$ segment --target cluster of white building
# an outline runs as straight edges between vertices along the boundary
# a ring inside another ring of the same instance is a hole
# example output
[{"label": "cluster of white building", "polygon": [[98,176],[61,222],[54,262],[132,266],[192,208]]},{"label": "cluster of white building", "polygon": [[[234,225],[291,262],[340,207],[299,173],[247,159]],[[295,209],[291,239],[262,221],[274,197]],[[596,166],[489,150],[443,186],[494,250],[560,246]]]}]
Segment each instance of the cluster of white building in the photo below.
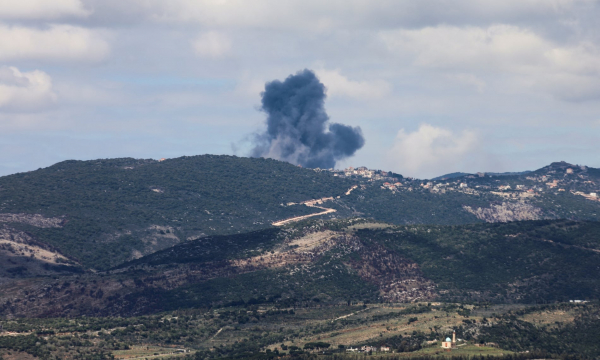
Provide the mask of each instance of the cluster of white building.
[{"label": "cluster of white building", "polygon": [[366,345],[359,348],[354,348],[350,347],[345,350],[348,352],[362,352],[366,353],[373,352],[389,352],[390,348],[387,346],[375,347],[377,346],[370,346]]},{"label": "cluster of white building", "polygon": [[350,167],[342,170],[336,169],[327,169],[327,170],[316,168],[315,171],[327,171],[332,172],[334,176],[345,177],[350,177],[355,176],[365,178],[373,181],[380,180],[389,180],[393,181],[393,177],[391,177],[389,172],[378,170],[369,169],[363,166],[358,168]]},{"label": "cluster of white building", "polygon": [[[325,171],[332,172],[334,176],[345,177],[362,177],[374,181],[385,181],[380,188],[389,190],[393,192],[399,191],[401,188],[407,191],[412,191],[411,181],[416,180],[411,178],[404,178],[408,183],[400,183],[397,178],[390,175],[395,175],[386,171],[369,169],[366,167],[362,166],[357,168],[351,167],[342,170],[330,168],[331,169],[323,169],[317,168],[313,170],[320,172]],[[428,189],[432,192],[436,192],[445,193],[447,189],[471,194],[473,193],[477,194],[476,188],[490,188],[490,186],[476,186],[472,190],[466,182],[442,183],[436,183],[429,181],[420,184],[421,188]],[[535,196],[545,190],[543,187],[535,186],[529,188],[525,185],[514,185],[514,189],[509,185],[500,185],[496,188],[500,191],[514,193],[513,197],[528,197]],[[526,176],[527,180],[545,183],[546,186],[551,189],[557,189],[562,179],[556,179],[550,180],[551,175],[542,175],[540,176]],[[588,194],[581,192],[575,192],[571,191],[573,194],[582,196],[590,200],[595,200],[600,201],[600,198],[596,192],[592,192]],[[486,173],[478,173],[475,175],[465,176],[468,178],[484,177]],[[575,173],[572,168],[568,168],[565,172],[564,177]],[[559,188],[558,191],[565,191],[565,188]],[[501,193],[494,193],[498,195],[506,195]]]}]

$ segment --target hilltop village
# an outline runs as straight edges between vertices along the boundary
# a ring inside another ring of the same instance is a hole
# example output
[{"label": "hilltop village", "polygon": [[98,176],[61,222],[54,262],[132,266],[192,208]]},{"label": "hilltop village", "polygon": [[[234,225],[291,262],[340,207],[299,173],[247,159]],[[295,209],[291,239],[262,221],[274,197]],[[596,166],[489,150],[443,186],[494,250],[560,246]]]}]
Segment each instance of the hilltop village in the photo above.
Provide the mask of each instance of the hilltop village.
[{"label": "hilltop village", "polygon": [[550,165],[535,172],[527,172],[519,174],[501,174],[480,172],[451,178],[443,178],[436,180],[424,180],[407,177],[391,172],[381,170],[369,169],[363,166],[355,168],[351,167],[344,169],[313,169],[317,172],[329,171],[336,177],[354,179],[367,183],[376,183],[382,189],[394,192],[405,191],[424,191],[442,194],[450,191],[473,195],[479,195],[483,192],[509,199],[524,199],[534,197],[543,193],[557,193],[566,192],[593,201],[600,201],[600,185],[589,175],[587,166],[580,166],[559,162]]}]

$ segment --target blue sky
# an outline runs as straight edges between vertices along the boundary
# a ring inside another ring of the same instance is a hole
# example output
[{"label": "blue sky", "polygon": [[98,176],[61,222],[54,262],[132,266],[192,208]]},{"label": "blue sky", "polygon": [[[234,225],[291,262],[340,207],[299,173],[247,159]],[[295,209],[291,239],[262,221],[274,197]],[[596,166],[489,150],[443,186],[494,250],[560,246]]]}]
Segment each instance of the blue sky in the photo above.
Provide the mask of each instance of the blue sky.
[{"label": "blue sky", "polygon": [[267,81],[282,79],[305,68],[313,69],[327,88],[326,108],[332,122],[362,127],[366,145],[351,158],[338,163],[337,167],[366,165],[417,177],[430,177],[456,171],[518,171],[538,168],[562,160],[600,168],[600,24],[599,1],[539,0],[473,1],[469,0],[375,1],[349,0],[342,1],[144,0],[24,0],[0,2],[0,175],[32,170],[64,160],[122,157],[157,158],[210,153],[248,155],[251,135],[264,130],[265,114],[259,111],[260,93]]}]

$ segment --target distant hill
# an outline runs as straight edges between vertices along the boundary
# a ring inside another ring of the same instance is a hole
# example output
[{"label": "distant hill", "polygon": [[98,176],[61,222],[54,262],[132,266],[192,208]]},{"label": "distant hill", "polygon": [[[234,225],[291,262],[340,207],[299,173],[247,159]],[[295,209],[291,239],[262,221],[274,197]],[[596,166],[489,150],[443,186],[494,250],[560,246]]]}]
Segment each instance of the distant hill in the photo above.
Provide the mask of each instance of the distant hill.
[{"label": "distant hill", "polygon": [[159,161],[126,158],[85,161],[65,161],[41,170],[0,177],[0,237],[6,244],[0,246],[0,259],[11,265],[0,269],[0,276],[13,278],[107,269],[189,240],[212,236],[234,234],[270,228],[275,221],[322,212],[320,208],[301,205],[306,200],[328,198],[320,207],[337,210],[321,217],[326,219],[360,217],[396,224],[462,225],[475,223],[551,219],[600,220],[600,170],[559,162],[532,172],[501,176],[485,174],[469,175],[440,181],[405,178],[398,174],[372,176],[372,172],[336,172],[300,168],[280,161],[229,156],[204,155]]},{"label": "distant hill", "polygon": [[490,172],[485,173],[486,175],[493,176],[513,176],[526,175],[532,172],[533,171],[528,170],[527,171],[517,172],[504,172],[500,173]]},{"label": "distant hill", "polygon": [[[25,231],[37,241],[46,243],[85,267],[106,268],[178,243],[187,239],[216,234],[234,233],[269,227],[271,222],[320,210],[300,205],[285,206],[289,203],[344,194],[354,182],[275,160],[226,156],[203,155],[158,161],[126,158],[85,161],[67,161],[36,171],[0,177],[0,214],[30,214],[22,216],[0,216],[0,226],[10,226],[11,232]],[[57,226],[43,226],[43,222],[30,221],[31,214],[38,214],[40,218]]]},{"label": "distant hill", "polygon": [[339,210],[350,208],[355,214],[397,224],[435,224],[454,225],[481,222],[498,222],[547,219],[600,220],[600,169],[559,162],[531,172],[466,174],[461,177],[442,180],[417,180],[403,179],[400,184],[389,185],[363,180],[363,186],[349,196],[336,201],[335,208]]},{"label": "distant hill", "polygon": [[469,173],[457,172],[453,172],[455,173],[451,173],[436,177],[431,179],[431,180],[436,181],[451,179],[462,177],[467,175],[471,175]]},{"label": "distant hill", "polygon": [[[462,177],[474,174],[459,172],[453,172],[455,173],[451,173],[436,177],[431,179],[433,181],[439,181],[453,179]],[[503,172],[499,173],[495,172],[489,172],[481,173],[490,176],[514,176],[525,175],[532,172],[533,171],[524,171],[520,172]]]}]

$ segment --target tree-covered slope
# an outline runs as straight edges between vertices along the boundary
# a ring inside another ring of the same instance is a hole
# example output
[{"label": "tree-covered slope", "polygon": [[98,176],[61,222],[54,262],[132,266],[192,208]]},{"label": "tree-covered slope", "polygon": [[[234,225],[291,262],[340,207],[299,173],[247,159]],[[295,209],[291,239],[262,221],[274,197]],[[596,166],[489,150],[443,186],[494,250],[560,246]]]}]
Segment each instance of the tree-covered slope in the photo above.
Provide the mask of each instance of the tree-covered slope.
[{"label": "tree-covered slope", "polygon": [[[380,294],[382,300],[386,299],[385,287],[392,283],[395,275],[400,280],[415,279],[414,274],[400,271],[391,264],[403,262],[418,269],[424,278],[433,282],[436,287],[436,298],[449,300],[536,303],[585,299],[600,299],[600,223],[562,220],[545,220],[504,223],[486,223],[455,226],[433,226],[429,225],[374,227],[368,224],[345,228],[347,221],[321,222],[316,231],[332,231],[340,237],[336,246],[326,251],[315,253],[312,265],[315,269],[332,262],[317,259],[336,259],[361,274],[366,283],[378,283],[382,290]],[[181,244],[137,260],[130,264],[164,265],[169,264],[200,263],[225,259],[218,250],[222,247],[231,247],[230,255],[248,256],[247,250],[260,248],[264,257],[274,248],[283,246],[285,232],[261,231],[247,234],[232,235],[216,241],[217,237]],[[304,227],[315,229],[315,225],[309,221]],[[377,273],[383,274],[384,280],[378,282]],[[349,238],[345,234],[352,234],[353,242],[344,241]],[[231,246],[230,242],[245,245]],[[215,254],[211,259],[207,253]]]},{"label": "tree-covered slope", "polygon": [[[422,181],[387,172],[370,171],[368,177],[352,172],[304,169],[276,160],[207,155],[157,161],[153,160],[119,159],[62,162],[44,169],[0,178],[0,238],[14,243],[14,237],[25,237],[56,252],[57,259],[65,256],[86,268],[106,269],[188,240],[206,236],[242,233],[269,228],[274,221],[321,212],[318,208],[299,205],[302,201],[326,197],[331,199],[322,205],[338,211],[327,214],[327,218],[346,218],[358,216],[396,224],[428,224],[451,225],[545,219],[600,220],[599,179],[596,169],[564,163],[555,163],[531,173],[507,176],[471,175],[440,181]],[[0,249],[0,256],[22,256],[27,253],[14,248]],[[37,271],[18,271],[19,275],[30,276]]]},{"label": "tree-covered slope", "polygon": [[62,220],[61,226],[41,227],[30,221],[6,220],[13,228],[31,233],[37,240],[48,243],[85,266],[100,268],[110,267],[134,257],[149,253],[187,239],[206,235],[234,233],[268,227],[272,221],[319,211],[305,206],[282,206],[288,203],[342,194],[352,185],[351,181],[336,178],[327,173],[319,173],[274,160],[205,155],[158,161],[151,160],[119,159],[84,161],[65,161],[44,169],[0,177],[0,214],[37,214]]},{"label": "tree-covered slope", "polygon": [[494,199],[488,196],[474,196],[457,192],[441,194],[424,191],[399,191],[393,192],[382,189],[376,185],[371,185],[353,192],[348,196],[336,201],[332,206],[342,213],[347,208],[351,208],[357,215],[372,218],[380,221],[397,224],[427,224],[456,225],[483,222],[474,215],[464,210],[462,206],[483,207],[488,206]]},{"label": "tree-covered slope", "polygon": [[441,299],[480,301],[537,303],[542,302],[565,301],[572,299],[600,299],[600,222],[578,222],[562,220],[554,221],[546,220],[488,224],[479,224],[456,226],[408,226],[385,230],[361,230],[356,233],[363,242],[371,241],[380,243],[417,263],[426,277],[437,284]]},{"label": "tree-covered slope", "polygon": [[376,302],[451,301],[506,303],[549,303],[576,299],[595,300],[600,299],[600,224],[596,222],[576,222],[563,220],[518,222],[499,224],[486,223],[455,226],[398,226],[354,220],[310,221],[281,229],[268,229],[242,234],[215,236],[184,242],[133,261],[107,272],[66,275],[57,279],[23,279],[18,287],[12,286],[0,295],[0,315],[24,316],[131,315],[187,308],[227,306],[233,304],[277,304],[281,306],[304,305],[317,303],[342,304],[358,301]]},{"label": "tree-covered slope", "polygon": [[278,228],[268,228],[247,233],[227,235],[221,235],[209,236],[198,239],[185,242],[166,249],[161,250],[141,258],[120,265],[119,268],[141,264],[153,265],[197,263],[214,262],[240,258],[258,254],[271,249],[283,240],[282,231]]}]

